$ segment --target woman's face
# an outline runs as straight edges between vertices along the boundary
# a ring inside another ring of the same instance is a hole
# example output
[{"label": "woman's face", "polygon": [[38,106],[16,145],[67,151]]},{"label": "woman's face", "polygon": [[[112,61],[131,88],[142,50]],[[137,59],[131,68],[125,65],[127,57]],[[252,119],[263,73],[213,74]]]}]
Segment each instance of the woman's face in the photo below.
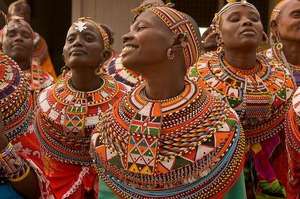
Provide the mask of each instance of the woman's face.
[{"label": "woman's face", "polygon": [[14,59],[16,61],[22,61],[26,60],[31,59],[33,51],[34,46],[33,41],[33,34],[26,25],[23,24],[18,22],[10,21],[7,26],[4,32],[2,44],[3,52]]},{"label": "woman's face", "polygon": [[281,12],[278,20],[278,24],[277,29],[281,38],[281,39],[285,40],[296,41],[300,41],[300,1],[296,0],[291,0],[285,5]]},{"label": "woman's face", "polygon": [[224,43],[224,48],[242,48],[246,49],[253,48],[257,48],[262,40],[263,34],[263,25],[262,25],[259,13],[251,7],[241,5],[233,8],[231,10],[226,12],[222,15],[221,20],[220,28],[222,39]]},{"label": "woman's face", "polygon": [[132,70],[138,72],[140,72],[146,69],[147,70],[149,65],[154,66],[155,64],[159,64],[167,60],[167,49],[172,46],[172,42],[173,34],[159,18],[154,14],[150,11],[146,11],[139,15],[133,24],[130,28],[130,32],[129,32],[123,36],[123,42],[122,59],[123,65]]},{"label": "woman's face", "polygon": [[63,52],[65,63],[68,67],[72,68],[79,67],[84,67],[87,69],[96,69],[101,64],[105,61],[103,57],[104,46],[102,38],[99,33],[96,27],[88,22],[82,21],[78,21],[72,25],[68,31],[64,47]]}]

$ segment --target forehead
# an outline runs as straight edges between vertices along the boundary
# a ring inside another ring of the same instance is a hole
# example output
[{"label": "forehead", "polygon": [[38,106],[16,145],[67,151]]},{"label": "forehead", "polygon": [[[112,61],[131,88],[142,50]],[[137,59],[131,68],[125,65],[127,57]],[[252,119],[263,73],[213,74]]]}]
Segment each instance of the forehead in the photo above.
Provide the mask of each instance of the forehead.
[{"label": "forehead", "polygon": [[94,34],[98,36],[101,36],[98,34],[100,34],[97,28],[93,25],[88,22],[83,21],[85,22],[77,24],[77,22],[73,23],[69,29],[67,35],[74,34],[80,34],[89,33]]},{"label": "forehead", "polygon": [[7,32],[8,31],[12,31],[14,30],[18,31],[18,30],[27,32],[31,34],[32,33],[28,26],[19,22],[12,21],[8,23],[6,27]]},{"label": "forehead", "polygon": [[225,17],[227,17],[233,14],[241,14],[241,15],[246,13],[247,14],[257,14],[255,15],[260,16],[259,12],[255,9],[246,5],[237,5],[239,6],[235,6],[226,11],[222,16],[222,18]]},{"label": "forehead", "polygon": [[281,11],[283,13],[289,14],[291,12],[295,10],[299,10],[300,8],[300,1],[298,0],[289,0],[289,2],[288,0],[284,6],[283,4],[283,7]]},{"label": "forehead", "polygon": [[144,23],[146,23],[160,30],[170,31],[170,30],[162,20],[156,15],[151,11],[149,10],[140,14],[136,19],[133,25],[143,22]]}]

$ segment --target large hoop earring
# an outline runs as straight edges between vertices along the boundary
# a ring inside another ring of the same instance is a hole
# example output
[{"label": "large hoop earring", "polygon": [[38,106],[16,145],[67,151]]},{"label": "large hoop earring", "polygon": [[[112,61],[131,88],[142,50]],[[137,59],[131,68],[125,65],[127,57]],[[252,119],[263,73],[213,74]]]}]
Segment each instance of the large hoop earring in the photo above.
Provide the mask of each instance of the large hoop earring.
[{"label": "large hoop earring", "polygon": [[219,46],[216,51],[218,53],[216,54],[221,54],[223,50],[223,47],[221,46]]},{"label": "large hoop earring", "polygon": [[275,48],[278,50],[282,50],[283,48],[283,44],[280,42],[279,42],[275,44]]}]

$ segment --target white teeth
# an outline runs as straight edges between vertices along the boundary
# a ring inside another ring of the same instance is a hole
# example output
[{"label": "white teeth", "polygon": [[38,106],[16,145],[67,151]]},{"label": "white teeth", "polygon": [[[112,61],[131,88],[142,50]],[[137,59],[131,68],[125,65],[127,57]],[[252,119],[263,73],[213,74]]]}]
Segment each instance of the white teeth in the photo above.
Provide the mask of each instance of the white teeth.
[{"label": "white teeth", "polygon": [[136,49],[135,48],[131,46],[125,46],[122,50],[122,54],[129,51]]}]

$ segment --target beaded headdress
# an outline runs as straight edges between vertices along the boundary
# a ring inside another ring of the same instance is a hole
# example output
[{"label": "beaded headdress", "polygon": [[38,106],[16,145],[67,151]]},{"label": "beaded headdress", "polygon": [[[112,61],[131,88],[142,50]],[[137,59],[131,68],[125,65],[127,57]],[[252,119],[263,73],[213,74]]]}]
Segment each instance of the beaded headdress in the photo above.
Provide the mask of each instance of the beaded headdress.
[{"label": "beaded headdress", "polygon": [[192,23],[187,17],[187,15],[181,12],[169,7],[165,6],[162,6],[158,7],[152,7],[148,9],[151,11],[162,20],[165,25],[175,34],[183,33],[186,37],[187,38],[186,45],[183,46],[183,50],[185,61],[186,68],[187,67],[189,67],[193,65],[197,60],[200,54],[200,42],[196,31]]},{"label": "beaded headdress", "polygon": [[228,3],[217,13],[216,13],[214,18],[213,18],[211,26],[214,31],[219,31],[220,21],[222,15],[228,11],[234,8],[243,5],[241,6],[246,6],[254,9],[259,15],[259,12],[256,7],[252,4],[248,2],[245,0],[237,1],[239,2],[227,0]]},{"label": "beaded headdress", "polygon": [[279,15],[280,15],[281,11],[286,4],[286,3],[290,2],[287,0],[283,0],[281,1],[276,5],[272,11],[270,19],[270,22],[275,21],[277,20]]},{"label": "beaded headdress", "polygon": [[103,40],[104,48],[107,50],[111,49],[111,46],[109,36],[108,34],[101,25],[96,22],[90,18],[88,17],[80,17],[82,18],[78,18],[73,24],[74,27],[75,25],[75,29],[80,32],[84,31],[87,27],[86,26],[86,22],[90,23],[91,24],[96,27],[96,28],[101,36]]}]

